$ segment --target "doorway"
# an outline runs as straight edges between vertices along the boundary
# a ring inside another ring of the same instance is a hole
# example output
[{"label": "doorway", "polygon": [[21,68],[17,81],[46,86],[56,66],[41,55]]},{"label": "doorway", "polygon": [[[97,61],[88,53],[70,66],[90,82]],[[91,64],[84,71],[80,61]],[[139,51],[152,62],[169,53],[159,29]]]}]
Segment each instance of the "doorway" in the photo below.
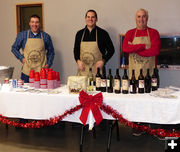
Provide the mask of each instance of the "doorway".
[{"label": "doorway", "polygon": [[16,7],[16,17],[17,29],[17,33],[22,32],[20,31],[28,30],[29,28],[29,20],[31,16],[35,14],[39,16],[40,17],[41,29],[42,31],[44,27],[43,22],[44,18],[43,20],[43,3],[32,3],[30,4],[17,4]]}]

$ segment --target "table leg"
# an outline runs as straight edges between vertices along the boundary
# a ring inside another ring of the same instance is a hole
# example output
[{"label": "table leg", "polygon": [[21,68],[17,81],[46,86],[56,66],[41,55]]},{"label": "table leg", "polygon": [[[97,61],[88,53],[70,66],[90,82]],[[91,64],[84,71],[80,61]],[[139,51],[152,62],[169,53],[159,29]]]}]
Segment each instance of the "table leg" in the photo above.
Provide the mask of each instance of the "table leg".
[{"label": "table leg", "polygon": [[117,138],[117,142],[118,141],[120,140],[119,135],[119,129],[118,120],[117,119],[115,123],[116,125]]},{"label": "table leg", "polygon": [[96,131],[94,126],[93,129],[93,138],[96,139]]},{"label": "table leg", "polygon": [[110,152],[110,148],[111,142],[112,132],[113,126],[112,121],[109,128],[108,137],[107,150],[107,152]]},{"label": "table leg", "polygon": [[117,141],[119,141],[120,140],[119,135],[119,129],[118,120],[117,120],[114,122],[112,121],[109,128],[108,139],[107,148],[107,152],[110,152],[111,141],[112,135],[112,131],[114,128],[115,126],[116,128]]},{"label": "table leg", "polygon": [[84,128],[85,128],[83,124],[81,130],[80,144],[80,152],[83,152],[83,148],[84,134]]},{"label": "table leg", "polygon": [[6,128],[8,131],[8,125],[6,123]]}]

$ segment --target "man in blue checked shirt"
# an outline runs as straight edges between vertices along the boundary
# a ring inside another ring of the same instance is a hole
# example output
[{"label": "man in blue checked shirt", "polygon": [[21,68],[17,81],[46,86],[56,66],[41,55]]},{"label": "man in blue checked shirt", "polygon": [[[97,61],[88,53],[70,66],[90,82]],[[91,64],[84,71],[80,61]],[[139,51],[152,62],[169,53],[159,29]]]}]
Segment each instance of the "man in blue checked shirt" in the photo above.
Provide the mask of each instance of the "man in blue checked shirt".
[{"label": "man in blue checked shirt", "polygon": [[[22,64],[22,68],[21,79],[26,83],[30,82],[29,81],[29,72],[32,68],[35,72],[40,72],[40,69],[43,67],[47,68],[51,66],[53,62],[54,56],[54,49],[51,38],[48,34],[40,30],[40,17],[37,15],[33,15],[30,17],[30,21],[29,23],[30,29],[26,31],[21,32],[18,34],[16,39],[12,47],[12,51],[16,58],[20,60]],[[23,53],[22,55],[20,51],[21,47],[23,51]]]}]

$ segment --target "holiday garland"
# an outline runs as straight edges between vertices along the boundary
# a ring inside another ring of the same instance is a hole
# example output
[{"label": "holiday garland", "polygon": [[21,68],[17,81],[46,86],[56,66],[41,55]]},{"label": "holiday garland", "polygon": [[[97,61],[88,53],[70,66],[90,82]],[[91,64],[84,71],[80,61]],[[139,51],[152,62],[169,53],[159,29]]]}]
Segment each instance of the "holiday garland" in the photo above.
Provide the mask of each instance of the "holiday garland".
[{"label": "holiday garland", "polygon": [[[81,91],[79,97],[80,102],[81,104],[74,107],[68,110],[67,110],[61,115],[51,118],[47,120],[34,121],[26,123],[22,123],[11,120],[10,120],[2,115],[0,115],[0,122],[4,124],[10,125],[15,127],[30,128],[40,128],[57,124],[58,122],[62,120],[69,115],[70,115],[79,110],[82,109],[82,113],[81,113],[80,119],[85,126],[86,122],[89,111],[90,110],[94,111],[93,114],[93,115],[95,118],[97,124],[99,124],[102,119],[100,113],[100,117],[99,114],[99,108],[107,114],[110,115],[121,123],[125,124],[125,125],[138,130],[154,135],[161,137],[180,137],[180,132],[174,131],[176,130],[170,131],[163,129],[150,129],[150,127],[143,125],[139,125],[135,123],[131,122],[126,119],[120,114],[110,106],[105,104],[101,102],[102,100],[102,93],[100,93],[94,96],[90,95],[89,95],[83,91]],[[85,115],[85,117],[81,114],[84,113],[87,112]]]}]

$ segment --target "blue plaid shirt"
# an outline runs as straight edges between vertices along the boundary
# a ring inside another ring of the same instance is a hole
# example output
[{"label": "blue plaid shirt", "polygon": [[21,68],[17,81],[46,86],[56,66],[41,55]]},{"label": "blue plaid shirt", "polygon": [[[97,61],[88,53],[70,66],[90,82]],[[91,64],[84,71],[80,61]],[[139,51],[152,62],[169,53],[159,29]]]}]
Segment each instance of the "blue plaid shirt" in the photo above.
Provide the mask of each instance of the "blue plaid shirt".
[{"label": "blue plaid shirt", "polygon": [[[29,38],[41,38],[41,32],[43,36],[43,39],[46,51],[47,61],[47,65],[50,67],[52,65],[54,57],[54,49],[51,38],[47,33],[40,31],[38,31],[40,32],[36,35],[35,36],[31,30],[29,30]],[[17,37],[13,45],[12,46],[12,52],[17,58],[17,60],[18,58],[21,62],[24,57],[24,56],[25,55],[21,54],[20,49],[24,50],[27,39],[27,35],[28,31],[25,31],[18,33]]]}]

